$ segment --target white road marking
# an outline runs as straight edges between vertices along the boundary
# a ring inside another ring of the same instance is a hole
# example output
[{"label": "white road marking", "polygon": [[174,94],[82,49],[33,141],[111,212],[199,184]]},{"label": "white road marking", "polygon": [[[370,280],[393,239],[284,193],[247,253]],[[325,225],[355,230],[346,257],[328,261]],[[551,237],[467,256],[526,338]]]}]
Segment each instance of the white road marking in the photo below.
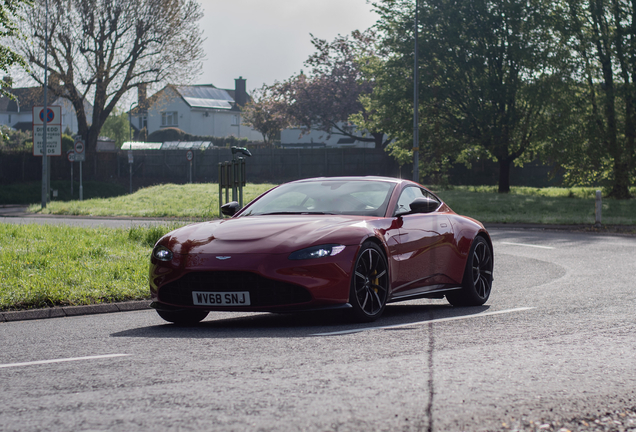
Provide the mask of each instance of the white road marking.
[{"label": "white road marking", "polygon": [[529,244],[518,243],[506,242],[499,242],[502,244],[519,246],[532,247],[536,248],[549,249],[555,249],[554,247],[544,246]]},{"label": "white road marking", "polygon": [[322,336],[341,335],[361,332],[375,330],[382,330],[408,327],[432,323],[442,322],[489,316],[524,311],[534,309],[536,307],[522,307],[520,308],[482,313],[471,315],[452,317],[436,319],[388,326],[372,327],[360,328],[348,330],[333,332],[313,334],[310,336]]},{"label": "white road marking", "polygon": [[129,356],[132,354],[111,354],[107,355],[102,355],[82,357],[47,360],[18,363],[4,364],[0,364],[0,368],[18,367],[23,366],[36,365],[56,363],[75,361],[88,360],[110,358],[121,357],[125,356]]}]

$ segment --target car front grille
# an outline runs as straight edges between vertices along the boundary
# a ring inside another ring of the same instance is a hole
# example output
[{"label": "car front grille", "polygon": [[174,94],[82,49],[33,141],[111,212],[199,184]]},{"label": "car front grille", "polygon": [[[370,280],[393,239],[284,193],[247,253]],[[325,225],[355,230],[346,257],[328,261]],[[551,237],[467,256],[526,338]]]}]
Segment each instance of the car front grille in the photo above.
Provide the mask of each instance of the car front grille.
[{"label": "car front grille", "polygon": [[246,291],[250,292],[251,307],[256,307],[286,305],[305,303],[312,299],[311,295],[303,286],[273,280],[248,272],[218,271],[214,272],[195,272],[189,273],[177,280],[163,286],[158,290],[159,302],[182,306],[193,306],[192,291],[209,292],[235,292]]}]

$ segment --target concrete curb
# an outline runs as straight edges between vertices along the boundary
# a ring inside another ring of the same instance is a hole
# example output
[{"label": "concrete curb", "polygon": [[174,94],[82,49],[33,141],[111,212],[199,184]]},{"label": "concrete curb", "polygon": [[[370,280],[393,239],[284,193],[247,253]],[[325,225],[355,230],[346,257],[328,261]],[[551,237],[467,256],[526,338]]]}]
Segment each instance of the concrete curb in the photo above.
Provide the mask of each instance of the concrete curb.
[{"label": "concrete curb", "polygon": [[18,311],[14,311],[0,312],[0,322],[8,322],[30,320],[67,317],[95,314],[132,311],[150,309],[150,300],[135,301],[114,303],[108,303],[92,305],[72,306],[56,307],[40,309],[33,309]]}]

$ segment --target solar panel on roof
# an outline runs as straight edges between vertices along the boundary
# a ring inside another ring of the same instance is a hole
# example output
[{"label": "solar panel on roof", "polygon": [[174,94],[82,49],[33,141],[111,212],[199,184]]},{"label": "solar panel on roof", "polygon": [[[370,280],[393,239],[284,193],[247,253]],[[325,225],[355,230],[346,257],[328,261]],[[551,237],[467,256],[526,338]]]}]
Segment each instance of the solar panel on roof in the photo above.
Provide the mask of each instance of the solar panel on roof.
[{"label": "solar panel on roof", "polygon": [[184,97],[184,99],[191,107],[202,108],[232,109],[231,103],[227,100],[211,99],[198,98],[188,97]]}]

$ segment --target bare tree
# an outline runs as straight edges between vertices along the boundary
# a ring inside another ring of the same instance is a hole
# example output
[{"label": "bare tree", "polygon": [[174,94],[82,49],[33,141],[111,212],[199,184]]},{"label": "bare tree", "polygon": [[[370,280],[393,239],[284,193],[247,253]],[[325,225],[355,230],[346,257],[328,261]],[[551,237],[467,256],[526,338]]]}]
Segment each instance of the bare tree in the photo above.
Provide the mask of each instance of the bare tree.
[{"label": "bare tree", "polygon": [[[78,117],[79,134],[84,138],[89,152],[94,149],[102,126],[121,98],[129,91],[137,87],[163,82],[185,82],[201,69],[202,49],[202,33],[197,24],[202,17],[201,6],[194,0],[48,0],[48,14],[49,53],[48,66],[50,91],[71,101]],[[43,84],[45,34],[44,29],[45,15],[44,0],[37,0],[33,9],[27,12],[25,19],[27,41],[16,41],[17,49],[31,64],[31,75],[38,83]],[[91,119],[85,109],[84,100],[92,102],[93,110]]]}]

